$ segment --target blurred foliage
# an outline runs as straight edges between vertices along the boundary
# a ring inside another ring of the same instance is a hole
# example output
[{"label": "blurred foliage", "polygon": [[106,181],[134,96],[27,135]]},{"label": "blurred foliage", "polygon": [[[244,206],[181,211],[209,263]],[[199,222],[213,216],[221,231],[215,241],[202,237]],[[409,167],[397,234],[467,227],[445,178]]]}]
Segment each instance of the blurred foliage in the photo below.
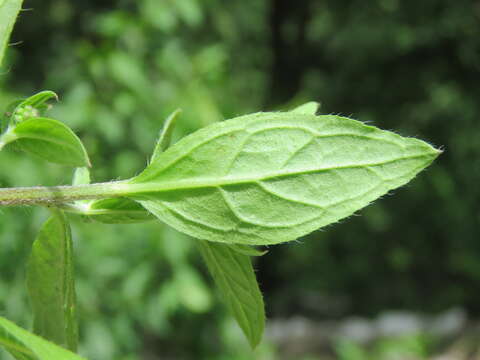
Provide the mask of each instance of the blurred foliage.
[{"label": "blurred foliage", "polygon": [[412,335],[397,337],[381,339],[372,344],[367,348],[361,346],[353,342],[346,340],[342,340],[338,341],[335,347],[335,352],[339,360],[405,360],[403,359],[418,360],[429,359],[431,354],[431,340],[427,337],[421,334],[412,334]]},{"label": "blurred foliage", "polygon": [[[361,217],[353,217],[294,243],[275,247],[257,261],[259,282],[264,289],[269,317],[285,317],[299,313],[312,318],[339,317],[352,313],[371,315],[390,307],[436,312],[454,305],[466,307],[472,314],[480,314],[480,205],[480,131],[480,4],[474,1],[410,0],[341,1],[337,0],[301,1],[140,0],[100,1],[25,0],[24,8],[34,8],[21,14],[12,41],[23,41],[9,49],[6,70],[0,77],[0,109],[12,100],[45,89],[55,90],[61,97],[50,113],[74,128],[87,146],[93,165],[93,181],[130,178],[145,166],[164,118],[176,108],[182,108],[175,139],[210,123],[244,113],[290,107],[309,100],[321,101],[321,113],[341,113],[401,133],[426,139],[446,150],[436,163],[410,185],[360,212]],[[82,353],[94,359],[266,359],[275,358],[275,351],[267,342],[253,356],[214,292],[199,260],[194,241],[155,222],[137,225],[106,225],[74,221]],[[24,266],[34,235],[47,215],[42,209],[14,208],[0,210],[0,314],[28,327],[30,320],[24,281]],[[69,184],[73,170],[33,160],[8,148],[0,153],[0,186]],[[337,355],[348,360],[348,346],[342,345]]]}]

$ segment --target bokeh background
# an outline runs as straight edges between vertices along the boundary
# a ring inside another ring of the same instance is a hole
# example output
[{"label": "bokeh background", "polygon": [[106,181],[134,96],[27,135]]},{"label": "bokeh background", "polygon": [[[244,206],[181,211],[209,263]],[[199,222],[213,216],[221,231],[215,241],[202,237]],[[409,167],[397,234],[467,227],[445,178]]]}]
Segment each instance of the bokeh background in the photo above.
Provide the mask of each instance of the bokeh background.
[{"label": "bokeh background", "polygon": [[[265,342],[252,353],[236,325],[222,305],[195,247],[195,241],[157,222],[134,225],[105,225],[73,219],[82,354],[94,360],[213,359],[379,360],[390,359],[479,359],[480,271],[480,1],[465,0],[306,0],[232,1],[210,0],[106,0],[102,1],[26,0],[12,38],[4,73],[0,77],[0,109],[12,100],[45,89],[55,90],[61,97],[49,114],[75,129],[91,154],[94,181],[129,178],[144,168],[164,118],[177,107],[183,109],[175,137],[180,137],[213,122],[259,110],[286,110],[312,99],[323,103],[320,112],[346,115],[404,135],[418,137],[446,150],[437,161],[408,185],[397,190],[352,217],[292,243],[271,247],[268,254],[256,260],[257,275],[265,297],[269,321]],[[31,320],[25,287],[25,263],[35,234],[47,215],[44,210],[18,207],[0,210],[0,314],[28,328]],[[24,154],[7,149],[0,153],[0,187],[69,184],[73,170],[31,159]]]}]

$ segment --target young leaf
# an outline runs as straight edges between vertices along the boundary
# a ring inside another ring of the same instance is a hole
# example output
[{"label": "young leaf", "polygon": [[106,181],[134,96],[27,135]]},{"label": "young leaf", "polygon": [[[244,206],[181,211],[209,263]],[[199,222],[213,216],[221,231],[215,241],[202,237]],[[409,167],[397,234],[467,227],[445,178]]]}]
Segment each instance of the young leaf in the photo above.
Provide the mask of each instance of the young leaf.
[{"label": "young leaf", "polygon": [[84,167],[79,167],[75,169],[73,178],[72,185],[86,185],[90,184],[90,172],[88,168]]},{"label": "young leaf", "polygon": [[41,111],[45,110],[49,106],[45,103],[52,98],[58,100],[57,94],[52,91],[47,90],[38,93],[18,103],[14,110],[12,114],[12,120],[16,122],[20,122],[29,118],[35,117],[39,116]]},{"label": "young leaf", "polygon": [[158,156],[170,146],[172,134],[179,114],[181,113],[181,109],[177,109],[171,114],[168,117],[165,121],[151,158],[151,162],[155,161]]},{"label": "young leaf", "polygon": [[58,96],[55,92],[48,90],[44,90],[27,98],[20,103],[18,107],[32,106],[32,107],[37,109],[42,107],[40,106],[44,105],[48,100],[54,99],[58,101]]},{"label": "young leaf", "polygon": [[47,118],[42,118],[38,117],[25,120],[10,128],[2,137],[6,143],[15,141],[21,149],[51,162],[66,165],[78,167],[90,166],[90,162],[86,151],[83,145],[79,139],[71,129],[59,121]]},{"label": "young leaf", "polygon": [[37,336],[19,327],[10,321],[0,316],[0,346],[4,347],[9,352],[18,360],[85,360],[85,359],[52,343]]},{"label": "young leaf", "polygon": [[6,48],[8,44],[10,36],[12,30],[23,1],[21,0],[0,0],[0,66],[1,66]]},{"label": "young leaf", "polygon": [[38,117],[48,110],[49,106],[46,102],[53,98],[58,100],[58,96],[52,91],[43,91],[25,99],[15,100],[8,105],[2,117],[2,132],[8,123],[12,128],[17,123],[32,117]]},{"label": "young leaf", "polygon": [[[85,215],[96,221],[109,224],[124,223],[135,223],[148,221],[154,219],[154,216],[150,213],[139,203],[127,198],[109,198],[111,199],[92,200],[82,200],[76,201],[74,206],[69,208],[69,210],[78,213]],[[75,185],[85,185],[90,184],[90,173],[88,168],[83,167],[81,168],[76,168],[72,184]]]},{"label": "young leaf", "polygon": [[34,332],[42,337],[71,350],[76,351],[78,334],[77,330],[76,313],[72,242],[69,224],[64,214],[56,209],[41,229],[39,234],[33,245],[32,251],[27,268],[27,286],[33,309],[34,317]]},{"label": "young leaf", "polygon": [[319,109],[321,104],[317,102],[308,102],[295,108],[289,112],[304,114],[306,114],[315,115]]},{"label": "young leaf", "polygon": [[149,221],[154,219],[154,216],[150,213],[139,203],[127,198],[113,198],[111,199],[105,199],[93,201],[88,205],[88,209],[83,213],[94,220],[103,223],[111,224],[122,223],[135,223]]},{"label": "young leaf", "polygon": [[241,117],[211,125],[184,138],[161,154],[139,175],[127,183],[130,195],[160,219],[180,231],[200,239],[223,242],[262,245],[290,241],[348,216],[389,191],[408,182],[438,156],[439,151],[423,141],[403,137],[347,118],[330,115],[318,116],[287,112],[283,113],[260,113]]},{"label": "young leaf", "polygon": [[262,296],[258,286],[249,256],[241,254],[231,249],[228,245],[199,240],[201,253],[213,278],[222,295],[224,300],[253,348],[260,342],[263,334],[265,321],[264,305]]}]

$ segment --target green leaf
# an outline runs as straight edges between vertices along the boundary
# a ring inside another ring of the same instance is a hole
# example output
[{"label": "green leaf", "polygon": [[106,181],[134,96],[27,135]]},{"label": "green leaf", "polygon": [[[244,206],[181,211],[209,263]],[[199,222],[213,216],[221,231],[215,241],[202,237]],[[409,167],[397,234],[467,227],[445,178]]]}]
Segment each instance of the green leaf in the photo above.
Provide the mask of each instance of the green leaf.
[{"label": "green leaf", "polygon": [[[73,205],[67,207],[67,210],[87,216],[92,219],[99,222],[108,224],[125,223],[135,223],[149,221],[154,219],[153,215],[145,209],[142,205],[135,201],[127,198],[108,198],[110,199],[90,200],[83,200],[75,201]],[[72,184],[75,185],[85,185],[90,184],[90,173],[88,168],[76,168]]]},{"label": "green leaf", "polygon": [[39,117],[27,119],[10,128],[2,136],[4,143],[9,143],[15,141],[21,149],[53,163],[78,167],[90,166],[90,162],[86,151],[83,145],[79,139],[71,129],[61,122],[52,119]]},{"label": "green leaf", "polygon": [[35,117],[39,117],[41,112],[48,108],[47,101],[53,98],[58,101],[58,97],[56,93],[52,91],[46,90],[38,93],[26,99],[19,102],[15,108],[11,116],[13,121],[19,122]]},{"label": "green leaf", "polygon": [[78,336],[76,314],[72,240],[70,227],[64,213],[56,209],[43,226],[33,245],[32,251],[27,268],[27,286],[33,309],[34,317],[34,332],[42,337],[71,350],[76,352]]},{"label": "green leaf", "polygon": [[84,167],[79,167],[75,169],[75,170],[73,178],[72,185],[86,185],[90,184],[90,172],[88,168]]},{"label": "green leaf", "polygon": [[287,112],[283,113],[259,113],[213,124],[184,138],[161,154],[139,175],[128,182],[129,196],[141,202],[144,207],[166,223],[180,231],[200,239],[223,242],[256,245],[279,243],[292,240],[351,215],[377,198],[406,183],[435,159],[440,152],[425,142],[416,139],[403,137],[347,118],[330,115],[318,116]]},{"label": "green leaf", "polygon": [[295,113],[306,114],[315,115],[319,109],[321,104],[317,102],[308,102],[295,108],[289,112]]},{"label": "green leaf", "polygon": [[156,145],[151,158],[151,162],[155,161],[158,156],[170,146],[172,134],[176,123],[176,119],[177,119],[182,110],[178,109],[171,113],[165,121],[163,127]]},{"label": "green leaf", "polygon": [[41,338],[19,327],[10,321],[0,316],[0,346],[4,347],[9,352],[18,360],[83,360],[85,359],[48,341]]},{"label": "green leaf", "polygon": [[6,48],[8,44],[10,36],[12,30],[23,1],[21,0],[0,0],[0,66],[1,66]]},{"label": "green leaf", "polygon": [[42,91],[26,99],[15,100],[8,105],[2,117],[2,132],[4,129],[6,124],[13,128],[17,122],[20,122],[32,117],[38,117],[51,107],[46,102],[53,98],[58,101],[58,95],[52,91]]},{"label": "green leaf", "polygon": [[244,255],[258,257],[256,256],[261,256],[265,255],[268,251],[269,250],[259,250],[253,247],[247,245],[237,244],[232,244],[231,243],[230,248],[239,253]]},{"label": "green leaf", "polygon": [[153,215],[146,210],[142,205],[128,198],[113,198],[111,199],[103,199],[90,202],[87,209],[83,213],[96,221],[109,224],[124,223],[135,223],[149,221],[154,219]]},{"label": "green leaf", "polygon": [[[91,182],[89,169],[86,167],[77,167],[74,171],[72,182],[72,185],[76,186],[77,185],[87,185]],[[76,213],[80,212],[80,213],[89,207],[91,200],[76,200],[73,204],[69,205],[65,205],[63,209],[71,211]]]},{"label": "green leaf", "polygon": [[201,253],[214,280],[222,295],[224,300],[253,348],[260,342],[263,334],[265,322],[264,304],[260,290],[258,286],[249,256],[241,254],[231,249],[228,245],[203,241],[199,241]]},{"label": "green leaf", "polygon": [[48,101],[54,98],[57,102],[58,100],[58,96],[55,92],[48,90],[44,90],[27,98],[20,103],[18,107],[31,106],[34,108],[40,108]]}]

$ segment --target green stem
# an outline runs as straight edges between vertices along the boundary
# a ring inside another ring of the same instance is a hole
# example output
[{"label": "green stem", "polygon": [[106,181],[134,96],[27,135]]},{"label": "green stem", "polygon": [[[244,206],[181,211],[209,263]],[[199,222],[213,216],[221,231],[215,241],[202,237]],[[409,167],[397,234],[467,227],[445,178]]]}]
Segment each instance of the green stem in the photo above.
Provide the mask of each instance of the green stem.
[{"label": "green stem", "polygon": [[109,198],[125,196],[129,193],[127,184],[123,181],[111,182],[87,185],[38,187],[0,188],[0,206],[29,205],[54,205],[79,200]]}]

